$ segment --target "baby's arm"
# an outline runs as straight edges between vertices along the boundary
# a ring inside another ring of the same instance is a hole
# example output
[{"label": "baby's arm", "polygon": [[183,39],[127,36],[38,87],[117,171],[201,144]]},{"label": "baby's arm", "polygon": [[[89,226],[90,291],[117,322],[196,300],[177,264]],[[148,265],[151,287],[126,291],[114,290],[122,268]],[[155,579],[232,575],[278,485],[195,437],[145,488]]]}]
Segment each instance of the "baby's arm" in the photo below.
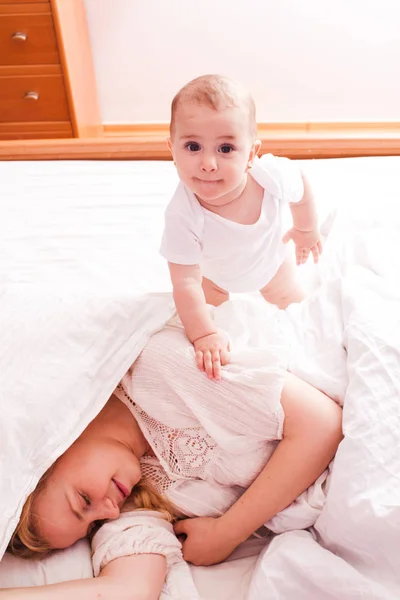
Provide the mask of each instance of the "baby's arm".
[{"label": "baby's arm", "polygon": [[322,251],[322,246],[319,233],[316,207],[311,186],[306,177],[303,175],[304,194],[301,200],[296,203],[290,203],[290,207],[293,220],[293,228],[286,233],[283,239],[285,243],[292,239],[296,247],[296,258],[297,264],[302,264],[306,262],[310,252],[312,253],[314,262],[318,262],[319,255]]},{"label": "baby's arm", "polygon": [[188,338],[195,348],[197,364],[201,370],[205,370],[208,376],[220,379],[221,375],[221,366],[229,361],[229,342],[226,336],[216,328],[214,323],[210,316],[202,287],[202,277],[200,265],[181,265],[168,262],[173,286],[173,295],[177,311],[184,327]]},{"label": "baby's arm", "polygon": [[283,436],[270,460],[249,488],[224,515],[216,519],[206,518],[190,519],[178,522],[175,526],[176,533],[188,535],[183,544],[183,554],[185,559],[196,564],[206,565],[215,563],[225,559],[241,542],[245,540],[262,525],[288,506],[318,478],[328,465],[334,456],[342,437],[342,411],[336,403],[317,389],[291,374],[287,373],[281,399],[285,415]]},{"label": "baby's arm", "polygon": [[201,338],[213,334],[217,331],[208,311],[204,294],[202,287],[202,277],[201,270],[199,265],[183,265],[172,263],[168,263],[173,287],[173,295],[178,314],[185,328],[188,339],[192,343]]},{"label": "baby's arm", "polygon": [[99,577],[65,582],[42,586],[0,590],[0,600],[93,600],[101,598],[103,600],[158,600],[163,586],[166,574],[166,560],[164,556],[156,554],[143,554],[118,558],[109,563],[102,571]]}]

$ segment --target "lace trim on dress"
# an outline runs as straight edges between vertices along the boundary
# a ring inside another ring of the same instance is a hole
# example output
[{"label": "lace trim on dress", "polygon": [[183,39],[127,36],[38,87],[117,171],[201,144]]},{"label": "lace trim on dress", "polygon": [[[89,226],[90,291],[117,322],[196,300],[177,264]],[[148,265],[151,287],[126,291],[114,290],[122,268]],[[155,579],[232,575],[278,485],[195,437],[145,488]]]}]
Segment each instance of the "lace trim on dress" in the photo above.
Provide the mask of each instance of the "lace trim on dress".
[{"label": "lace trim on dress", "polygon": [[146,413],[129,395],[121,383],[117,386],[118,390],[134,409],[135,414],[141,426],[145,428],[150,438],[152,448],[168,476],[173,479],[206,479],[206,470],[215,460],[217,456],[217,446],[213,439],[206,433],[202,427],[192,427],[177,429],[164,425]]},{"label": "lace trim on dress", "polygon": [[158,459],[150,457],[143,457],[140,463],[142,477],[150,482],[156,491],[161,495],[167,495],[169,490],[174,487],[175,482],[170,479],[160,463],[159,463]]}]

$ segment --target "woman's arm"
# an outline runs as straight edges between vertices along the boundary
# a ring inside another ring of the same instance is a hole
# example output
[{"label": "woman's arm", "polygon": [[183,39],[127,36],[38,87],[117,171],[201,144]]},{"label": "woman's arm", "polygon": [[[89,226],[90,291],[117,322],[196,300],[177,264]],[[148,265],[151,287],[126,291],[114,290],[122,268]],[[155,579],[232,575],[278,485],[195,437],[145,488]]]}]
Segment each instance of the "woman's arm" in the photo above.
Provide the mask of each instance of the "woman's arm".
[{"label": "woman's arm", "polygon": [[222,561],[243,541],[270,519],[288,506],[319,477],[332,459],[342,438],[342,412],[339,406],[323,393],[291,374],[287,372],[281,400],[285,415],[283,437],[265,468],[241,497],[224,515],[216,519],[190,519],[178,522],[175,526],[176,533],[189,536],[183,543],[183,553],[185,559],[195,564],[207,565]]},{"label": "woman's arm", "polygon": [[42,586],[0,590],[0,600],[109,600],[158,600],[162,589],[166,574],[166,561],[164,556],[155,554],[144,554],[118,558],[108,564],[97,578],[77,580]]}]

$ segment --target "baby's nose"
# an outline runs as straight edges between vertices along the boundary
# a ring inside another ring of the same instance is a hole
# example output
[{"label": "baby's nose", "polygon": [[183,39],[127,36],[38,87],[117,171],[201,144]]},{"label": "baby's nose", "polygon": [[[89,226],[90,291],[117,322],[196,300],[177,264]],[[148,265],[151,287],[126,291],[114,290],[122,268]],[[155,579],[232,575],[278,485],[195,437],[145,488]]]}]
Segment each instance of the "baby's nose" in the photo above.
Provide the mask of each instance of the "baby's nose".
[{"label": "baby's nose", "polygon": [[212,172],[217,170],[217,161],[215,156],[213,155],[212,155],[203,156],[202,164],[201,167],[203,171],[208,172]]}]

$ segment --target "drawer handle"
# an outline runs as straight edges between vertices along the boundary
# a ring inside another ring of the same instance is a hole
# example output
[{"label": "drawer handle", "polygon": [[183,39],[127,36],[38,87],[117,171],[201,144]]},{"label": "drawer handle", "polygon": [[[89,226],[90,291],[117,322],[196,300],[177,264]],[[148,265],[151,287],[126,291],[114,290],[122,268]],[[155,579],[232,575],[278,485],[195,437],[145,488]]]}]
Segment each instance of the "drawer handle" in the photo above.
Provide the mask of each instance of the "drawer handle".
[{"label": "drawer handle", "polygon": [[27,39],[27,34],[23,32],[15,32],[11,37],[13,41],[20,42],[25,42]]},{"label": "drawer handle", "polygon": [[24,99],[29,100],[37,101],[39,98],[39,93],[35,91],[33,91],[25,93],[24,98]]}]

